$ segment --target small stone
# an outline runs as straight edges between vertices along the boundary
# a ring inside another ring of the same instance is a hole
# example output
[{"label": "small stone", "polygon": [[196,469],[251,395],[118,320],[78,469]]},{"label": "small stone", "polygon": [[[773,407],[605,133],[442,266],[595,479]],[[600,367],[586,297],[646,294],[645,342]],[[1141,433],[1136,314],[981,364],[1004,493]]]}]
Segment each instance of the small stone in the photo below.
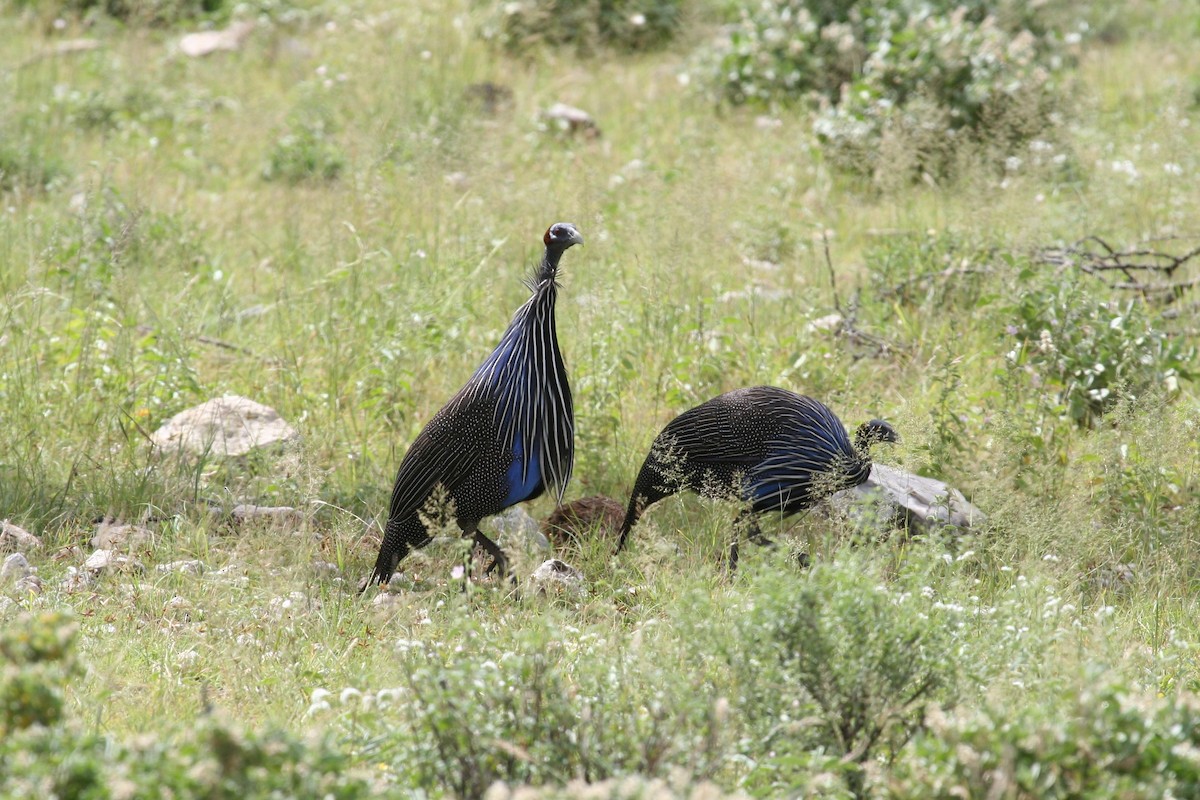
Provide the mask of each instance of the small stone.
[{"label": "small stone", "polygon": [[321,604],[316,599],[310,598],[302,592],[295,591],[284,597],[274,597],[267,603],[267,615],[275,619],[280,619],[293,616],[300,611],[319,608]]},{"label": "small stone", "polygon": [[190,621],[192,604],[186,598],[176,595],[164,603],[163,612],[164,618],[179,623]]},{"label": "small stone", "polygon": [[549,128],[563,134],[570,135],[579,135],[589,139],[595,139],[601,137],[601,131],[591,115],[581,109],[561,103],[556,103],[549,108],[542,111],[540,115]]},{"label": "small stone", "polygon": [[1132,586],[1136,577],[1134,565],[1127,563],[1119,563],[1100,567],[1093,572],[1096,585],[1100,588],[1119,594],[1124,592]]},{"label": "small stone", "polygon": [[202,574],[205,570],[205,564],[198,560],[179,560],[158,565],[155,570],[164,573],[172,573],[198,575]]},{"label": "small stone", "polygon": [[7,520],[2,520],[0,524],[0,553],[7,553],[16,552],[27,553],[42,548],[42,543],[39,538]]},{"label": "small stone", "polygon": [[143,571],[144,567],[139,561],[130,557],[117,554],[113,550],[99,549],[92,553],[84,563],[84,569],[97,575],[108,572],[119,572],[123,573]]},{"label": "small stone", "polygon": [[341,572],[337,564],[322,560],[314,560],[312,563],[312,568],[317,577],[323,579],[331,579],[340,576]]},{"label": "small stone", "polygon": [[96,525],[95,534],[91,540],[91,545],[95,548],[101,550],[132,550],[145,548],[152,544],[154,534],[148,529],[137,525],[120,523],[105,519]]},{"label": "small stone", "polygon": [[26,558],[22,553],[13,553],[5,558],[2,566],[0,566],[0,582],[15,582],[33,573],[33,570]]},{"label": "small stone", "polygon": [[184,35],[179,42],[179,48],[182,53],[190,57],[198,57],[221,51],[238,51],[255,26],[254,21],[244,20],[231,24],[228,28],[220,30],[195,32]]},{"label": "small stone", "polygon": [[255,521],[262,521],[280,526],[296,526],[302,524],[304,520],[303,513],[292,507],[275,507],[240,504],[234,507],[230,513],[234,521],[239,524],[244,524]]},{"label": "small stone", "polygon": [[538,522],[534,519],[521,506],[513,506],[490,518],[490,523],[494,530],[498,533],[499,537],[511,542],[518,542],[526,548],[538,551],[547,551],[551,550],[549,540],[542,534]]},{"label": "small stone", "polygon": [[83,591],[91,587],[95,583],[96,577],[91,571],[74,567],[68,567],[66,575],[60,583],[61,588],[68,593],[75,593]]},{"label": "small stone", "polygon": [[196,455],[241,456],[255,449],[289,441],[298,437],[298,432],[280,417],[274,409],[240,396],[228,395],[204,403],[175,415],[150,436],[155,447],[164,452],[183,451]]},{"label": "small stone", "polygon": [[38,575],[31,574],[23,577],[16,581],[13,588],[16,592],[24,594],[39,595],[43,594],[43,581]]},{"label": "small stone", "polygon": [[812,320],[805,326],[805,330],[810,333],[821,331],[835,331],[839,329],[843,321],[843,316],[835,312],[831,314]]},{"label": "small stone", "polygon": [[199,653],[194,649],[190,648],[180,652],[176,655],[175,659],[178,666],[184,669],[192,667],[199,661],[200,657]]},{"label": "small stone", "polygon": [[584,575],[579,570],[558,559],[550,559],[541,564],[530,576],[530,582],[537,588],[540,593],[549,594],[564,594],[572,596],[578,596],[584,594]]},{"label": "small stone", "polygon": [[380,592],[372,599],[371,604],[374,608],[381,609],[390,610],[402,607],[404,604],[404,599],[400,594],[391,592]]}]

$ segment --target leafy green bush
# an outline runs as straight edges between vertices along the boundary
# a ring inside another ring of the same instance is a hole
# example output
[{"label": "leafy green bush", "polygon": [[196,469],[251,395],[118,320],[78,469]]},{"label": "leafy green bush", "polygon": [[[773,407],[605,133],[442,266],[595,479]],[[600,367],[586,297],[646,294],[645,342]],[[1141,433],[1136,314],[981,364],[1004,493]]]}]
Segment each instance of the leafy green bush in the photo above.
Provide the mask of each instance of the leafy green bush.
[{"label": "leafy green bush", "polygon": [[1085,686],[1072,706],[1056,710],[1033,706],[1016,710],[991,706],[979,712],[936,718],[896,763],[890,787],[890,797],[928,800],[967,797],[1096,800],[1119,797],[1195,797],[1200,790],[1200,704],[1194,696],[1152,698],[1107,681],[1097,686]]},{"label": "leafy green bush", "polygon": [[0,131],[0,194],[20,190],[41,190],[49,188],[66,176],[66,170],[58,159],[46,152],[40,144],[27,136],[15,136],[6,131]]},{"label": "leafy green bush", "polygon": [[[1192,364],[1196,354],[1195,347],[1157,327],[1143,304],[1134,300],[1102,300],[1092,295],[1075,280],[1057,275],[1022,293],[1011,311],[1013,320],[1008,330],[1014,341],[1007,355],[1008,364],[1050,403],[1049,410],[1084,426],[1092,426],[1125,395],[1138,396],[1152,389],[1174,394],[1180,378],[1193,377]],[[1021,276],[1023,282],[1036,281],[1036,273],[1026,269]]]},{"label": "leafy green bush", "polygon": [[63,712],[62,688],[68,679],[80,672],[72,650],[78,627],[66,616],[52,611],[38,616],[27,614],[8,624],[0,636],[0,653],[4,656],[5,664],[0,676],[0,733],[5,735],[36,725],[52,725],[61,719]]},{"label": "leafy green bush", "polygon": [[264,179],[270,181],[282,181],[293,184],[314,181],[332,181],[339,177],[345,166],[346,160],[343,152],[333,137],[335,128],[328,114],[318,109],[312,109],[295,114],[288,131],[274,143],[262,173]]},{"label": "leafy green bush", "polygon": [[105,15],[129,24],[154,25],[170,25],[178,22],[217,14],[226,8],[226,0],[19,0],[19,4],[57,15]]},{"label": "leafy green bush", "polygon": [[663,45],[673,37],[680,24],[682,0],[517,0],[497,4],[482,31],[484,37],[497,43],[510,52],[520,52],[538,45],[571,46],[582,52],[590,52],[601,46],[630,51],[648,50]]},{"label": "leafy green bush", "polygon": [[7,626],[0,638],[0,652],[5,660],[0,685],[0,795],[7,798],[164,797],[199,797],[253,800],[282,797],[353,799],[377,796],[377,790],[353,770],[351,762],[326,739],[306,741],[281,732],[246,734],[215,716],[205,716],[185,734],[141,737],[132,743],[80,732],[65,716],[61,690],[67,681],[83,675],[74,653],[77,626],[65,615],[53,612],[37,615],[25,615]]},{"label": "leafy green bush", "polygon": [[864,257],[873,294],[888,308],[897,303],[907,308],[921,311],[943,313],[948,309],[974,311],[984,294],[991,263],[997,255],[992,248],[973,242],[953,233],[939,232],[889,236],[867,250]]},{"label": "leafy green bush", "polygon": [[563,786],[520,786],[511,788],[502,784],[493,785],[484,796],[484,800],[588,800],[723,800],[727,798],[745,798],[744,793],[723,793],[719,787],[706,782],[676,785],[661,779],[646,779],[639,776],[631,776],[624,778],[592,783],[574,781]]},{"label": "leafy green bush", "polygon": [[883,170],[910,178],[924,174],[939,178],[952,172],[959,159],[981,149],[1007,151],[1051,126],[1060,100],[1050,76],[1058,63],[1056,37],[1041,24],[1031,5],[980,0],[973,2],[898,0],[861,0],[845,4],[818,0],[767,0],[744,8],[724,39],[701,59],[709,83],[724,102],[769,105],[804,101],[822,109],[814,129],[833,161],[843,166],[878,178]]},{"label": "leafy green bush", "polygon": [[861,766],[882,750],[893,752],[922,727],[926,703],[952,701],[957,691],[958,666],[950,612],[926,595],[890,585],[863,559],[820,564],[803,577],[780,571],[758,576],[751,594],[757,598],[745,608],[734,637],[713,643],[731,666],[741,691],[736,703],[745,717],[756,762],[746,785],[773,793],[792,792],[804,786],[816,772],[842,773],[851,792],[861,788]]},{"label": "leafy green bush", "polygon": [[963,159],[981,159],[995,163],[1055,125],[1062,102],[1048,69],[1038,60],[1035,38],[1026,32],[1011,37],[989,17],[978,23],[969,22],[961,12],[913,20],[888,43],[871,52],[856,79],[843,85],[838,102],[825,108],[814,127],[831,160],[843,167],[872,176],[880,182],[906,177],[929,176],[940,179],[954,174]]},{"label": "leafy green bush", "polygon": [[367,692],[369,707],[388,707],[388,714],[363,719],[356,712],[364,693],[349,688],[336,697],[318,689],[311,712],[342,703],[342,722],[373,742],[370,759],[393,764],[396,776],[434,792],[449,789],[458,797],[479,797],[495,782],[561,785],[578,778],[591,782],[629,774],[665,778],[669,768],[700,779],[712,775],[724,756],[719,733],[724,716],[704,685],[681,684],[673,670],[631,653],[616,653],[596,638],[571,641],[572,664],[563,663],[561,643],[571,637],[548,626],[527,634],[517,651],[446,652],[430,644],[408,643],[401,647],[407,687]]}]

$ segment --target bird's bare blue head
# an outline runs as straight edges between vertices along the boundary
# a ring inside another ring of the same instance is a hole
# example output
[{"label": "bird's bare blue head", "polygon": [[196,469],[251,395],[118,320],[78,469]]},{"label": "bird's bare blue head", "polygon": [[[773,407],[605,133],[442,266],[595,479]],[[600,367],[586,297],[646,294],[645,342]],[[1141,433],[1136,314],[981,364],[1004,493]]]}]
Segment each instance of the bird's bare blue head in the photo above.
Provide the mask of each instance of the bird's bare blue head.
[{"label": "bird's bare blue head", "polygon": [[899,435],[889,423],[878,419],[873,419],[859,426],[855,435],[855,447],[865,456],[871,445],[882,442],[895,443],[900,441]]},{"label": "bird's bare blue head", "polygon": [[559,261],[563,253],[571,246],[583,243],[583,238],[574,224],[565,222],[559,222],[550,226],[544,235],[543,240],[546,248],[541,267],[538,272],[537,280],[551,279],[555,277]]}]

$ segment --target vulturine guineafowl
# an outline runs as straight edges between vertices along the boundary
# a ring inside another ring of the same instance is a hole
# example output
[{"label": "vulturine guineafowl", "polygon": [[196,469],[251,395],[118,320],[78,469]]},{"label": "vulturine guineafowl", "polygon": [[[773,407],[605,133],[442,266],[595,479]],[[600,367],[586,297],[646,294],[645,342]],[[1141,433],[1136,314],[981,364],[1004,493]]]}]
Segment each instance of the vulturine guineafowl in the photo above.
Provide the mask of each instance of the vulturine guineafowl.
[{"label": "vulturine guineafowl", "polygon": [[574,450],[574,426],[572,397],[556,334],[555,309],[559,263],[565,250],[584,241],[574,224],[556,223],[544,233],[545,253],[529,283],[533,295],[515,314],[497,346],[460,391],[433,417],[411,445],[399,466],[381,546],[372,576],[364,585],[387,582],[402,559],[412,550],[426,545],[432,539],[419,515],[439,488],[452,505],[458,527],[493,557],[492,567],[507,572],[507,559],[498,545],[477,529],[481,520],[519,502],[539,497],[548,487],[561,499],[571,476]]},{"label": "vulturine guineafowl", "polygon": [[[874,419],[858,428],[853,446],[839,418],[826,406],[817,400],[775,387],[759,386],[724,393],[676,417],[657,436],[636,478],[616,550],[619,554],[630,531],[647,507],[686,488],[707,497],[734,499],[747,504],[737,523],[749,516],[749,539],[764,543],[755,515],[764,512],[778,512],[785,516],[808,508],[835,492],[864,482],[871,473],[870,447],[874,442],[898,442],[896,431],[886,422]],[[737,565],[737,534],[730,549],[730,566]]]}]

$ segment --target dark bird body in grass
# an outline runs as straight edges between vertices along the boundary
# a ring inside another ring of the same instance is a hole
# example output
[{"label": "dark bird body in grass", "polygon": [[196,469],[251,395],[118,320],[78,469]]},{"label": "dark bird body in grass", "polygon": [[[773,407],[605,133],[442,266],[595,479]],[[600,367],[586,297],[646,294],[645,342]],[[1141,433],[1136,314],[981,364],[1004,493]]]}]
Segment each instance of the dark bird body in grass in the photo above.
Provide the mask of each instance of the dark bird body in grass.
[{"label": "dark bird body in grass", "polygon": [[[621,529],[617,552],[623,548],[628,534],[646,508],[664,498],[686,489],[707,497],[737,500],[747,505],[738,520],[748,517],[750,539],[764,543],[754,515],[771,511],[786,516],[809,508],[825,497],[868,480],[871,468],[869,446],[876,441],[898,441],[898,435],[888,423],[875,419],[858,428],[853,446],[839,418],[824,403],[780,388],[761,386],[730,391],[687,411],[672,420],[656,438],[638,474]],[[737,536],[730,551],[731,564],[737,564]]]},{"label": "dark bird body in grass", "polygon": [[412,550],[426,545],[432,539],[421,517],[432,497],[440,496],[451,503],[458,527],[494,558],[492,566],[507,572],[507,560],[498,545],[478,530],[479,521],[515,504],[540,496],[548,488],[556,493],[560,502],[572,472],[574,427],[572,397],[556,334],[555,308],[559,262],[566,249],[583,241],[574,224],[556,223],[544,235],[545,253],[529,283],[533,295],[515,314],[497,346],[460,391],[433,418],[410,446],[398,470],[381,547],[370,582],[387,583],[402,559]]}]

